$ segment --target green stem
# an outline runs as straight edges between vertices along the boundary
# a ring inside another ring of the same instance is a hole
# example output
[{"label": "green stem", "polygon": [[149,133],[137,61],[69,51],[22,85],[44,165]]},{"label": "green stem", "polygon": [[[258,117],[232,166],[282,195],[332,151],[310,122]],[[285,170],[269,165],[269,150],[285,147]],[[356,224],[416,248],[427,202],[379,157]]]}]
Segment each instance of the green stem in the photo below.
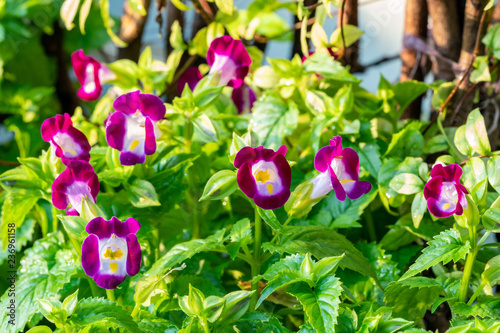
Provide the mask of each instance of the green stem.
[{"label": "green stem", "polygon": [[253,280],[260,272],[260,268],[261,260],[260,256],[262,237],[262,223],[260,215],[256,206],[255,209],[255,227],[254,244],[253,259],[251,267],[252,282],[251,289],[254,293],[251,297],[249,309],[252,313],[254,311],[258,300],[259,295],[258,290],[258,281]]},{"label": "green stem", "polygon": [[135,319],[137,319],[137,316],[140,310],[140,304],[138,303],[136,303],[131,314],[131,316]]},{"label": "green stem", "polygon": [[52,225],[52,232],[57,231],[58,227],[58,221],[57,212],[57,208],[53,207],[52,208],[52,220],[53,218]]},{"label": "green stem", "polygon": [[461,159],[462,154],[458,151],[454,143],[451,142],[446,133],[443,126],[441,121],[441,117],[439,116],[437,119],[437,125],[441,133],[447,142],[451,150],[450,153],[457,161]]},{"label": "green stem", "polygon": [[106,291],[107,297],[110,301],[115,302],[115,298],[114,289],[106,289]]},{"label": "green stem", "polygon": [[210,333],[210,330],[208,322],[206,318],[201,318],[201,317],[199,318],[202,328],[203,326],[203,332],[206,333]]},{"label": "green stem", "polygon": [[92,279],[88,277],[87,280],[90,286],[93,298],[94,297],[98,297],[99,293],[99,289],[98,289],[96,284]]},{"label": "green stem", "polygon": [[467,304],[467,305],[471,306],[476,298],[483,289],[486,286],[487,282],[486,280],[483,280],[481,284],[478,287],[474,293],[469,300]]},{"label": "green stem", "polygon": [[371,243],[372,242],[376,242],[377,240],[377,238],[376,231],[372,214],[370,206],[367,206],[365,210],[365,218],[367,225],[369,235]]},{"label": "green stem", "polygon": [[491,232],[492,231],[486,231],[484,235],[482,236],[477,245],[477,248],[481,248],[484,243],[489,236],[490,236]]},{"label": "green stem", "polygon": [[473,267],[476,256],[478,251],[476,235],[476,226],[469,228],[470,240],[473,247],[471,252],[467,256],[466,262],[460,286],[459,292],[459,296],[458,300],[462,302],[466,301],[467,294],[469,287],[469,282]]}]

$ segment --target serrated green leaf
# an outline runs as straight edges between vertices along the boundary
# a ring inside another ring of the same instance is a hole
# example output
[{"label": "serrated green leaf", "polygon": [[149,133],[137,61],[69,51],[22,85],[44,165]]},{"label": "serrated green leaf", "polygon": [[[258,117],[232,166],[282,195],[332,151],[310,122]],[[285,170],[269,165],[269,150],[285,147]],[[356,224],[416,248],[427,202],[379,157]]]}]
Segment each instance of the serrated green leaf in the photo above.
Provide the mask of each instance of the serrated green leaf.
[{"label": "serrated green leaf", "polygon": [[285,137],[291,135],[293,131],[297,127],[299,118],[299,112],[297,106],[292,102],[288,104],[276,94],[270,93],[261,97],[254,105],[252,111],[253,130],[259,138],[261,144],[267,148],[274,149],[278,149]]},{"label": "serrated green leaf", "polygon": [[126,310],[114,302],[101,298],[88,298],[79,301],[74,314],[68,319],[72,322],[72,326],[77,329],[81,329],[88,326],[103,322],[106,323],[106,327],[121,328],[131,333],[138,332],[140,331],[137,324]]},{"label": "serrated green leaf", "polygon": [[229,256],[234,260],[241,247],[242,246],[247,244],[251,241],[252,233],[250,221],[247,217],[237,222],[233,227],[229,235],[231,239],[231,243],[226,246]]},{"label": "serrated green leaf", "polygon": [[444,290],[441,285],[432,279],[424,277],[413,277],[404,280],[390,283],[385,292],[385,301],[387,305],[393,308],[394,315],[402,317],[411,320],[422,318],[427,310],[429,310],[434,302],[440,295],[444,295]]},{"label": "serrated green leaf", "polygon": [[322,333],[332,332],[330,331],[336,324],[340,302],[339,298],[342,292],[342,286],[340,280],[331,274],[319,279],[313,290],[308,284],[303,282],[294,284],[287,289],[287,293],[296,297],[302,305],[305,313],[309,322],[317,332]]},{"label": "serrated green leaf", "polygon": [[163,318],[157,317],[152,315],[148,312],[144,311],[145,312],[141,312],[141,317],[138,325],[142,333],[149,333],[166,332],[170,333],[177,332],[177,327],[171,322]]},{"label": "serrated green leaf", "polygon": [[418,157],[422,155],[424,146],[424,139],[418,128],[420,126],[418,122],[413,122],[399,132],[393,135],[390,143],[384,156],[388,157],[393,156],[403,159],[409,156],[414,157]]},{"label": "serrated green leaf", "polygon": [[205,187],[202,195],[199,201],[208,200],[217,200],[222,199],[232,194],[238,187],[236,180],[236,172],[229,170],[222,170],[213,175],[208,181]]},{"label": "serrated green leaf", "polygon": [[223,229],[205,239],[196,239],[176,245],[163,256],[155,262],[153,266],[144,275],[162,275],[166,272],[199,252],[208,251],[219,246],[223,240],[225,230]]},{"label": "serrated green leaf", "polygon": [[409,173],[400,173],[390,181],[389,186],[391,188],[397,192],[401,194],[409,195],[417,193],[423,191],[424,182],[416,175]]},{"label": "serrated green leaf", "polygon": [[410,81],[399,82],[393,86],[394,96],[395,100],[400,106],[400,110],[405,110],[409,104],[421,95],[425,93],[429,89],[429,85],[423,82],[419,81],[409,80]]},{"label": "serrated green leaf", "polygon": [[481,155],[486,155],[491,152],[491,148],[488,137],[483,117],[480,112],[478,108],[469,113],[465,127],[465,136],[471,147],[475,152]]},{"label": "serrated green leaf", "polygon": [[439,263],[445,264],[451,261],[456,262],[464,258],[470,249],[469,241],[463,242],[458,231],[455,229],[449,229],[441,233],[428,243],[428,247],[423,250],[422,254],[401,278],[403,280],[413,276]]},{"label": "serrated green leaf", "polygon": [[285,237],[280,245],[276,245],[269,243],[263,244],[263,248],[272,252],[287,253],[296,254],[294,253],[304,254],[309,253],[318,259],[339,256],[346,254],[340,263],[340,267],[351,269],[374,279],[378,286],[380,286],[377,276],[370,264],[360,251],[355,248],[351,242],[342,235],[331,229],[317,226],[306,226],[298,227],[285,228],[284,233]]}]

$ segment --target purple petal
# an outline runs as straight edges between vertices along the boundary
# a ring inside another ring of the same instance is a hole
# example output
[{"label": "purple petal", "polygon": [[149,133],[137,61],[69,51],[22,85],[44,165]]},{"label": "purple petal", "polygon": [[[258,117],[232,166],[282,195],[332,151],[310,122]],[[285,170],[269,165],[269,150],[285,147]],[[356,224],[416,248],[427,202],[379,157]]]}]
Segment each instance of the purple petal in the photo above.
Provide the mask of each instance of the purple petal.
[{"label": "purple petal", "polygon": [[114,148],[121,151],[123,149],[124,141],[126,133],[126,122],[127,122],[125,113],[120,112],[113,112],[106,122],[106,139],[110,147]]},{"label": "purple petal", "polygon": [[280,146],[276,152],[276,155],[279,155],[286,156],[287,150],[287,149],[286,145],[281,145],[283,146]]},{"label": "purple petal", "polygon": [[126,240],[128,249],[127,262],[127,274],[130,276],[134,276],[139,272],[142,260],[142,255],[140,245],[134,232],[126,236]]},{"label": "purple petal", "polygon": [[114,227],[114,232],[118,237],[125,238],[127,235],[132,234],[136,234],[138,230],[139,230],[141,226],[139,222],[135,219],[133,218],[129,218],[122,223],[118,218],[114,217],[112,217],[111,222],[113,223]]},{"label": "purple petal", "polygon": [[446,180],[443,176],[435,176],[428,181],[424,187],[424,197],[427,201],[429,198],[433,198],[437,201],[440,197],[443,184]]},{"label": "purple petal", "polygon": [[151,155],[155,153],[156,149],[156,145],[155,130],[154,125],[151,119],[148,117],[145,122],[145,140],[144,145],[145,145],[144,149],[146,155]]},{"label": "purple petal", "polygon": [[82,49],[73,53],[71,58],[72,58],[73,69],[78,80],[82,86],[77,92],[78,97],[87,101],[92,101],[96,100],[100,97],[102,90],[99,75],[101,64],[93,58],[84,54]]},{"label": "purple petal", "polygon": [[339,201],[345,201],[346,197],[346,193],[342,185],[331,168],[332,167],[329,167],[330,177],[332,184],[333,189],[335,193],[336,197]]},{"label": "purple petal", "polygon": [[160,120],[164,117],[166,112],[166,108],[164,104],[158,96],[150,94],[140,94],[140,100],[141,104],[140,106],[140,110],[144,116],[148,117],[155,122]]},{"label": "purple petal", "polygon": [[243,82],[244,77],[248,74],[251,59],[242,42],[229,36],[223,36],[213,40],[207,52],[207,62],[211,67],[210,73],[218,72],[221,76],[221,84],[227,84],[232,87],[236,88],[240,87]]},{"label": "purple petal", "polygon": [[127,275],[120,276],[120,275],[98,274],[94,276],[94,280],[99,287],[106,289],[114,289],[125,280],[126,276]]},{"label": "purple petal", "polygon": [[245,163],[238,168],[237,177],[237,183],[240,188],[249,198],[253,198],[257,191],[257,187],[255,179],[252,174],[252,169],[250,163]]},{"label": "purple petal", "polygon": [[370,182],[366,181],[341,181],[341,183],[348,197],[352,200],[358,199],[360,197],[364,194],[369,193],[372,188],[372,186]]},{"label": "purple petal", "polygon": [[96,235],[99,239],[101,239],[110,238],[111,236],[114,232],[114,225],[111,221],[107,221],[103,218],[101,217],[97,217],[93,219],[87,224],[86,229],[87,233]]},{"label": "purple petal", "polygon": [[334,137],[329,141],[329,145],[335,148],[335,155],[337,156],[341,155],[341,154],[343,150],[342,145],[342,137],[339,135],[338,135]]},{"label": "purple petal", "polygon": [[124,94],[116,98],[113,103],[113,108],[117,111],[119,111],[125,114],[134,114],[136,111],[141,109],[141,100],[140,96],[141,94],[139,90]]},{"label": "purple petal", "polygon": [[99,241],[97,236],[91,233],[84,241],[82,245],[81,256],[81,260],[82,266],[85,272],[88,276],[93,277],[97,274],[100,268],[99,247]]},{"label": "purple petal", "polygon": [[179,94],[183,94],[182,93],[186,84],[188,84],[189,88],[192,90],[194,90],[197,84],[203,77],[200,72],[198,68],[199,67],[191,67],[181,76],[179,80],[177,85]]},{"label": "purple petal", "polygon": [[281,191],[271,196],[262,195],[258,192],[252,197],[256,205],[264,209],[276,209],[282,207],[287,201],[290,196],[291,192],[289,187],[283,186]]},{"label": "purple petal", "polygon": [[244,84],[238,88],[234,88],[231,96],[234,103],[237,109],[240,114],[246,111],[250,111],[256,99],[255,93],[253,91],[248,85]]},{"label": "purple petal", "polygon": [[122,152],[120,155],[120,163],[125,166],[126,165],[132,165],[141,164],[145,162],[145,154],[139,155],[132,152]]},{"label": "purple petal", "polygon": [[257,154],[256,149],[248,146],[243,148],[236,154],[234,162],[234,166],[239,169],[245,162],[252,163],[257,159]]},{"label": "purple petal", "polygon": [[456,210],[456,207],[454,207],[450,206],[449,209],[444,209],[443,204],[444,206],[444,204],[432,197],[427,198],[427,206],[431,214],[438,218],[443,218],[448,217],[454,214]]},{"label": "purple petal", "polygon": [[359,158],[357,153],[353,149],[349,148],[342,149],[342,157],[339,161],[339,167],[336,171],[336,175],[339,180],[359,180]]},{"label": "purple petal", "polygon": [[289,164],[284,156],[280,154],[276,154],[273,161],[278,171],[279,178],[281,179],[281,183],[284,188],[286,188],[290,189],[291,183],[291,169]]},{"label": "purple petal", "polygon": [[315,169],[322,173],[327,171],[330,167],[333,157],[334,159],[335,148],[330,146],[327,146],[320,148],[315,157],[314,164]]}]

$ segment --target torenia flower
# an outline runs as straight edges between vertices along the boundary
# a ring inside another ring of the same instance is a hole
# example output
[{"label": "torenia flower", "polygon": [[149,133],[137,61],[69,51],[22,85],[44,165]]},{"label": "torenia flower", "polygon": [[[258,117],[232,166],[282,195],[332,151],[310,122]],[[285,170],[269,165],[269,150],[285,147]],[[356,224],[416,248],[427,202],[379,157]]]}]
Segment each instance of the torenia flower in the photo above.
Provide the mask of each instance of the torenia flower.
[{"label": "torenia flower", "polygon": [[156,150],[156,140],[161,134],[156,123],[163,118],[166,112],[166,108],[162,101],[157,96],[149,94],[144,94],[139,91],[128,93],[120,96],[113,102],[113,107],[116,111],[110,116],[106,122],[106,138],[108,143],[111,147],[121,151],[120,159],[121,165],[133,165],[145,162],[145,156],[154,154]]},{"label": "torenia flower", "polygon": [[192,67],[187,70],[186,71],[180,78],[177,86],[179,94],[183,94],[182,93],[187,83],[189,87],[192,90],[194,90],[199,81],[203,78],[203,76],[199,70],[198,67]]},{"label": "torenia flower", "polygon": [[256,100],[255,92],[246,84],[242,84],[239,88],[234,88],[231,96],[234,103],[237,109],[240,114],[246,111],[250,111],[253,105]]},{"label": "torenia flower", "polygon": [[234,162],[234,166],[238,168],[237,177],[237,182],[240,188],[248,197],[253,199],[256,205],[264,209],[275,209],[283,206],[290,196],[291,176],[291,169],[285,157],[286,153],[286,146],[282,145],[277,152],[270,149],[266,149],[261,146],[257,148],[247,147],[242,148],[236,155]]},{"label": "torenia flower", "polygon": [[248,73],[251,62],[251,59],[242,42],[226,35],[215,39],[211,43],[207,53],[207,62],[211,67],[209,74],[219,73],[220,77],[219,84],[237,88],[241,86],[245,77]]},{"label": "torenia flower", "polygon": [[63,164],[67,165],[71,160],[77,160],[90,161],[90,152],[91,147],[85,135],[80,131],[73,127],[73,123],[68,113],[63,115],[57,115],[54,117],[46,119],[41,126],[41,134],[44,141],[51,143],[52,152],[62,160]]},{"label": "torenia flower", "polygon": [[52,202],[55,207],[63,210],[67,208],[70,203],[71,207],[67,211],[67,215],[80,215],[82,208],[82,199],[85,195],[89,199],[95,202],[100,188],[98,178],[90,164],[84,161],[70,161],[68,164],[66,169],[57,177],[52,185]]},{"label": "torenia flower", "polygon": [[354,200],[369,192],[372,187],[371,183],[367,181],[359,181],[359,158],[357,153],[351,148],[342,148],[342,139],[339,135],[331,139],[328,146],[321,148],[316,155],[314,163],[316,169],[322,173],[313,179],[313,189],[311,195],[311,200],[325,195],[333,189],[338,200],[343,201],[348,197]]},{"label": "torenia flower", "polygon": [[74,72],[82,87],[77,92],[78,97],[86,101],[92,101],[96,100],[100,97],[102,90],[102,83],[103,83],[114,78],[114,74],[106,67],[93,58],[84,54],[85,53],[81,49],[74,52],[71,57]]},{"label": "torenia flower", "polygon": [[467,208],[468,203],[465,194],[469,194],[467,190],[460,182],[460,178],[462,174],[462,170],[460,166],[456,164],[445,166],[437,163],[432,169],[430,174],[431,178],[424,187],[424,196],[427,201],[428,208],[431,214],[438,218],[443,218],[448,217],[454,214],[462,215],[464,208]]},{"label": "torenia flower", "polygon": [[117,217],[113,217],[108,222],[101,217],[96,217],[87,224],[86,230],[90,234],[84,241],[82,245],[81,258],[82,266],[86,274],[92,278],[99,287],[107,289],[115,289],[118,285],[124,281],[127,275],[132,276],[137,274],[141,266],[142,256],[140,245],[137,239],[136,233],[140,228],[139,222],[132,218],[128,218],[123,224]]}]

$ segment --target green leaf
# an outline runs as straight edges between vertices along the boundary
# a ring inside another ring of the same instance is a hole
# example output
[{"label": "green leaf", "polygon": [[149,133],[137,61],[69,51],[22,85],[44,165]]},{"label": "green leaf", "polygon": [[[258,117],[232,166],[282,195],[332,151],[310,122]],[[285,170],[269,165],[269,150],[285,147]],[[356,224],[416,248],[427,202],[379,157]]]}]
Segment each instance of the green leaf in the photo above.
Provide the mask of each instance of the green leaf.
[{"label": "green leaf", "polygon": [[236,223],[232,228],[229,236],[231,239],[231,243],[226,246],[229,256],[234,260],[242,245],[247,245],[251,240],[252,234],[250,221],[248,218],[244,218]]},{"label": "green leaf", "polygon": [[13,224],[17,228],[21,227],[27,215],[33,208],[41,197],[41,193],[32,191],[34,192],[19,193],[15,192],[8,192],[6,199],[3,204],[2,208],[1,223],[0,227],[2,246],[3,244],[2,251],[6,250],[8,243],[8,229],[12,228]]},{"label": "green leaf", "polygon": [[172,0],[172,4],[178,9],[182,11],[186,11],[193,8],[193,7],[188,6],[183,3],[182,0]]},{"label": "green leaf", "polygon": [[408,195],[417,193],[423,191],[424,184],[422,180],[418,176],[411,173],[400,173],[390,181],[389,186],[391,188],[397,192],[401,194]]},{"label": "green leaf", "polygon": [[351,112],[354,105],[354,97],[352,89],[352,85],[346,85],[338,90],[333,99],[334,114],[337,116]]},{"label": "green leaf", "polygon": [[416,194],[412,203],[411,210],[411,215],[413,223],[415,228],[418,229],[421,221],[424,215],[427,210],[427,203],[423,194],[423,192],[421,192]]},{"label": "green leaf", "polygon": [[292,134],[298,124],[299,116],[299,112],[297,107],[292,101],[288,104],[275,93],[264,94],[254,105],[252,112],[253,130],[259,138],[261,144],[267,148],[274,149],[278,149],[284,138]]},{"label": "green leaf", "polygon": [[288,293],[296,297],[302,305],[305,313],[309,322],[317,332],[322,333],[331,332],[337,321],[338,311],[340,303],[340,296],[342,292],[342,285],[339,279],[332,275],[328,275],[318,280],[313,290],[307,283],[297,283],[291,286],[287,290]]},{"label": "green leaf", "polygon": [[341,228],[362,227],[358,222],[365,209],[376,197],[378,192],[377,189],[372,189],[372,191],[358,199],[352,200],[347,197],[345,201],[340,201],[336,199],[335,195],[331,195],[326,198],[319,204],[321,208],[317,214],[311,218],[317,224],[334,228]]},{"label": "green leaf", "polygon": [[477,56],[473,63],[474,69],[471,74],[470,77],[470,82],[474,83],[481,82],[487,82],[491,81],[491,75],[489,69],[489,57],[487,56]]},{"label": "green leaf", "polygon": [[426,311],[430,309],[433,303],[440,295],[446,294],[443,288],[439,283],[432,279],[424,277],[414,277],[404,280],[390,283],[385,292],[385,299],[386,305],[393,308],[393,312],[395,316],[400,316],[406,319],[413,320],[423,318]]},{"label": "green leaf", "polygon": [[[211,86],[207,86],[197,85],[193,92],[194,98],[194,102],[197,107],[201,109],[204,109],[213,104],[218,98],[223,90],[224,86],[217,86],[215,87]],[[199,87],[202,89],[195,89]]]},{"label": "green leaf", "polygon": [[321,75],[327,79],[344,82],[356,83],[360,81],[355,77],[345,68],[338,62],[333,59],[329,54],[326,54],[317,52],[307,58],[303,65],[304,65],[304,72],[312,74],[317,74]]},{"label": "green leaf", "polygon": [[73,21],[75,17],[78,10],[80,4],[80,0],[65,0],[61,7],[60,14],[63,21],[67,30],[71,30],[74,26]]},{"label": "green leaf", "polygon": [[85,228],[88,222],[88,221],[83,218],[79,216],[74,216],[58,215],[57,218],[62,222],[65,229],[71,236],[77,239],[82,240],[83,240],[85,231]]},{"label": "green leaf", "polygon": [[391,142],[384,156],[386,157],[393,156],[398,157],[402,159],[409,156],[414,157],[418,157],[422,155],[424,146],[424,139],[422,135],[418,129],[420,125],[418,122],[413,122],[399,132],[393,135]]},{"label": "green leaf", "polygon": [[274,232],[281,232],[283,231],[283,227],[276,217],[273,211],[271,210],[266,210],[259,207],[257,207],[258,212],[262,219],[271,227]]},{"label": "green leaf", "polygon": [[158,197],[154,187],[151,183],[145,180],[140,179],[136,179],[129,185],[125,184],[130,202],[136,207],[141,208],[153,206],[159,206],[162,204],[158,201]]},{"label": "green leaf", "polygon": [[[339,28],[335,29],[330,38],[330,44],[337,47],[342,48],[345,40],[345,47],[348,47],[355,43],[365,33],[355,25],[345,24],[341,29]],[[342,39],[342,29],[344,37]]]},{"label": "green leaf", "polygon": [[455,229],[450,229],[442,232],[431,241],[428,243],[428,247],[424,249],[420,257],[417,258],[415,262],[401,278],[403,280],[413,276],[439,263],[447,264],[448,262],[452,261],[456,262],[464,258],[470,249],[469,241],[463,242],[458,231]]},{"label": "green leaf", "polygon": [[259,307],[262,302],[278,288],[283,288],[295,283],[300,282],[307,282],[309,281],[308,277],[303,276],[300,271],[284,270],[276,275],[272,280],[268,281],[267,286],[263,289],[260,297],[257,303],[256,307]]},{"label": "green leaf", "polygon": [[433,137],[425,143],[424,149],[424,153],[428,154],[432,154],[443,151],[448,149],[449,147],[448,143],[445,137],[441,134],[440,134]]},{"label": "green leaf", "polygon": [[196,239],[176,245],[160,258],[154,264],[144,275],[162,275],[166,272],[199,252],[210,251],[211,249],[219,247],[223,239],[225,230],[223,229],[216,232],[216,233],[205,239]]},{"label": "green leaf", "polygon": [[423,94],[429,89],[429,85],[428,85],[423,82],[419,81],[410,80],[408,81],[400,82],[394,85],[393,89],[394,93],[394,97],[396,101],[400,106],[400,111],[405,110],[409,104],[415,100],[418,97]]},{"label": "green leaf", "polygon": [[115,44],[116,46],[121,47],[125,47],[128,45],[118,37],[113,30],[114,21],[113,20],[110,16],[109,11],[109,0],[100,0],[100,4],[101,14],[102,19],[107,32],[111,39]]},{"label": "green leaf", "polygon": [[493,156],[493,157],[489,159],[487,165],[487,169],[488,179],[492,187],[499,193],[500,193],[500,156]]},{"label": "green leaf", "polygon": [[78,302],[78,291],[77,289],[74,293],[65,298],[65,299],[62,304],[62,310],[63,308],[66,312],[68,316],[72,314],[73,314]]},{"label": "green leaf", "polygon": [[141,312],[141,317],[138,325],[142,333],[154,333],[163,332],[168,333],[172,332],[177,332],[177,327],[171,322],[167,320],[153,315],[146,311]]},{"label": "green leaf", "polygon": [[500,208],[498,207],[492,207],[485,211],[483,215],[482,216],[482,223],[485,228],[490,231],[495,232],[500,232]]},{"label": "green leaf", "polygon": [[467,139],[465,134],[466,132],[466,125],[463,125],[459,127],[455,133],[454,139],[454,143],[458,150],[458,151],[464,155],[469,157],[473,155],[473,149],[470,145],[468,140]]},{"label": "green leaf", "polygon": [[478,108],[477,108],[472,111],[468,115],[466,123],[465,136],[470,145],[475,152],[481,155],[486,155],[490,153],[491,149],[483,117],[480,112]]},{"label": "green leaf", "polygon": [[219,10],[223,13],[231,16],[233,13],[234,8],[233,4],[233,0],[215,0],[215,3]]},{"label": "green leaf", "polygon": [[211,119],[205,114],[202,114],[193,120],[194,129],[197,136],[200,141],[205,143],[212,142],[218,142],[218,136],[217,131],[213,124]]},{"label": "green leaf", "polygon": [[287,253],[296,254],[294,253],[305,254],[309,253],[318,259],[337,256],[345,255],[340,263],[340,267],[351,269],[374,279],[378,286],[380,286],[377,276],[370,264],[360,251],[355,248],[351,242],[342,235],[331,229],[323,227],[313,226],[298,226],[285,228],[284,235],[286,235],[280,245],[276,245],[269,243],[263,244],[263,248],[271,252]]},{"label": "green leaf", "polygon": [[116,303],[106,299],[100,298],[88,298],[79,301],[74,314],[69,318],[73,325],[72,326],[76,329],[81,329],[87,326],[101,323],[105,323],[107,327],[118,329],[121,328],[129,332],[138,332],[140,331],[138,326],[127,311]]},{"label": "green leaf", "polygon": [[39,326],[37,326],[32,328],[25,332],[28,333],[50,333],[54,332],[47,326],[43,325]]},{"label": "green leaf", "polygon": [[232,194],[238,187],[236,180],[236,172],[229,170],[222,170],[213,175],[208,181],[205,187],[202,195],[199,201],[208,200],[217,200],[222,199]]},{"label": "green leaf", "polygon": [[377,178],[382,164],[381,162],[379,148],[376,144],[370,143],[364,145],[362,149],[358,149],[356,150],[359,156],[360,166],[365,169],[369,172],[371,176]]},{"label": "green leaf", "polygon": [[[64,285],[70,281],[71,276],[75,274],[77,268],[76,263],[78,259],[75,254],[71,251],[64,249],[65,242],[64,238],[60,232],[49,234],[46,238],[37,240],[32,247],[25,252],[25,256],[19,269],[16,281],[16,315],[15,326],[8,325],[8,311],[3,311],[0,315],[0,331],[4,332],[15,331],[22,331],[28,321],[35,324],[41,319],[41,315],[37,314],[36,299],[45,299],[58,300],[61,292]],[[0,307],[6,309],[10,302],[9,291],[7,290],[0,300]]]},{"label": "green leaf", "polygon": [[495,285],[500,283],[500,255],[497,255],[488,261],[485,267],[484,271],[481,275],[482,279],[488,283],[489,285],[493,287]]},{"label": "green leaf", "polygon": [[79,18],[79,27],[82,34],[85,34],[85,25],[87,18],[89,14],[92,3],[93,0],[84,0],[84,1],[80,9]]},{"label": "green leaf", "polygon": [[487,188],[487,176],[486,167],[484,161],[478,157],[474,157],[468,160],[463,168],[463,173],[462,177],[464,186],[468,189],[473,197],[475,202],[479,205],[484,202],[486,198]]},{"label": "green leaf", "polygon": [[147,13],[146,9],[144,8],[143,3],[141,0],[128,0],[129,7],[131,8],[133,12],[140,14],[141,16],[145,16]]},{"label": "green leaf", "polygon": [[487,34],[483,37],[482,41],[488,48],[490,53],[494,53],[493,54],[496,59],[500,59],[500,23],[498,23],[488,28]]},{"label": "green leaf", "polygon": [[[451,305],[451,309],[455,316],[458,316],[463,318],[478,317],[486,317],[498,319],[500,315],[500,303],[498,299],[490,302],[479,302],[470,306],[463,302],[456,302]],[[486,332],[483,330],[479,331],[473,331],[476,332]]]}]

